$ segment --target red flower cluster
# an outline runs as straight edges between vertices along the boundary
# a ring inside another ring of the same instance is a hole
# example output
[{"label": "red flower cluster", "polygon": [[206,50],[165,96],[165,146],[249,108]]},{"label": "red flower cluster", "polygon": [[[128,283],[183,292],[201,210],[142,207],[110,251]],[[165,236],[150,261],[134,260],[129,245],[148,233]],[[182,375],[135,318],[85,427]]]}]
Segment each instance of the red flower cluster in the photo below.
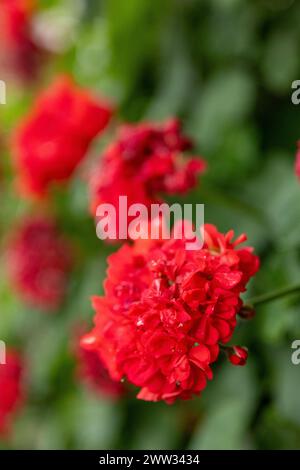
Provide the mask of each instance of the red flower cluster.
[{"label": "red flower cluster", "polygon": [[173,239],[165,241],[138,241],[131,246],[125,245],[109,258],[108,276],[104,284],[105,296],[92,299],[96,313],[94,331],[82,338],[82,346],[100,354],[113,379],[120,380],[124,377],[141,389],[137,398],[152,401],[163,400],[168,403],[173,403],[177,398],[188,399],[194,394],[198,394],[205,388],[207,379],[212,379],[211,364],[217,359],[219,352],[219,344],[227,343],[231,338],[237,322],[236,317],[242,305],[240,294],[246,290],[246,284],[259,268],[259,260],[249,247],[237,248],[237,245],[246,240],[244,234],[233,242],[233,230],[224,235],[211,225],[204,225],[205,235],[203,249],[186,251],[184,239]]},{"label": "red flower cluster", "polygon": [[23,394],[21,386],[22,366],[20,357],[15,351],[7,351],[6,356],[6,364],[0,364],[0,435],[7,435],[9,432],[12,415],[18,408],[23,398]]},{"label": "red flower cluster", "polygon": [[119,195],[127,196],[129,205],[136,203],[144,204],[148,208],[152,203],[160,202],[159,196],[163,193],[168,194],[183,193],[196,185],[198,174],[204,172],[206,165],[203,159],[197,158],[184,159],[183,153],[192,147],[191,141],[182,134],[179,122],[174,119],[161,126],[150,124],[127,125],[122,127],[116,141],[108,147],[98,168],[94,170],[91,180],[91,209],[94,214],[98,205],[104,203],[110,203],[117,209]]},{"label": "red flower cluster", "polygon": [[125,388],[123,384],[118,381],[112,380],[105,365],[98,352],[87,350],[79,346],[77,352],[77,376],[93,390],[102,395],[112,398],[119,398],[124,394]]},{"label": "red flower cluster", "polygon": [[49,219],[36,217],[24,221],[21,226],[17,228],[8,248],[7,258],[7,262],[12,281],[15,287],[28,302],[40,308],[47,310],[54,310],[58,307],[62,300],[66,289],[67,276],[71,268],[71,250],[67,243],[58,232],[54,222]]},{"label": "red flower cluster", "polygon": [[43,56],[43,52],[33,37],[32,30],[32,18],[35,8],[35,0],[2,0],[0,11],[0,40],[1,44],[0,51],[1,59],[5,66],[18,74],[22,79],[27,80],[34,79],[37,73],[41,59]]},{"label": "red flower cluster", "polygon": [[36,195],[43,195],[47,190],[50,184],[54,182],[60,182],[68,180],[85,155],[93,138],[106,127],[111,117],[112,111],[107,103],[97,101],[87,92],[74,85],[71,79],[67,77],[62,77],[55,82],[37,101],[31,113],[16,133],[14,144],[15,162],[21,187],[28,193],[32,193]]}]

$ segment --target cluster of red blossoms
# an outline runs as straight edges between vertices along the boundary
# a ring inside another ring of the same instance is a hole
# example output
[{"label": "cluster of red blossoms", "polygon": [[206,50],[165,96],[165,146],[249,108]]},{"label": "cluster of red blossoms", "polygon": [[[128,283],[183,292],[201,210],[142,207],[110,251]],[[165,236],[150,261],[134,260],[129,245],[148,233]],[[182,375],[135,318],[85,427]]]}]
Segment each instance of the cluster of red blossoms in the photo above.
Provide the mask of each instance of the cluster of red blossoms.
[{"label": "cluster of red blossoms", "polygon": [[36,77],[42,57],[44,53],[33,37],[32,26],[32,17],[35,11],[35,6],[36,2],[33,0],[1,0],[0,17],[0,55],[1,61],[5,67],[15,72],[19,78],[28,81]]},{"label": "cluster of red blossoms", "polygon": [[[220,347],[231,339],[237,322],[237,315],[242,306],[240,294],[245,291],[248,281],[258,270],[259,260],[249,247],[237,248],[247,238],[243,235],[233,241],[233,230],[224,235],[211,225],[204,225],[204,246],[198,250],[186,250],[185,240],[174,238],[166,241],[138,241],[131,245],[126,244],[109,258],[108,276],[104,284],[105,297],[94,297],[93,304],[96,311],[94,330],[82,338],[82,347],[99,353],[113,380],[126,379],[141,388],[138,398],[150,401],[162,400],[172,404],[177,398],[188,399],[200,393],[206,385],[207,380],[212,378],[211,364],[218,358]],[[237,364],[245,363],[247,352],[238,346],[229,353],[230,361]]]},{"label": "cluster of red blossoms", "polygon": [[[169,240],[141,240],[125,245],[109,258],[108,276],[105,282],[105,296],[94,298],[93,302],[96,313],[94,330],[84,337],[75,352],[78,362],[77,375],[96,391],[112,397],[120,397],[126,390],[121,382],[124,378],[140,388],[138,398],[150,401],[164,401],[171,404],[177,399],[188,399],[201,392],[212,377],[212,364],[217,360],[221,347],[225,350],[230,361],[238,366],[246,363],[247,351],[239,346],[226,346],[234,333],[238,314],[243,306],[240,296],[246,289],[247,282],[258,271],[259,261],[250,247],[237,247],[247,239],[244,235],[234,241],[232,230],[223,236],[213,225],[204,225],[204,247],[190,251],[186,247],[186,240],[174,237]],[[97,99],[75,85],[69,77],[61,77],[40,96],[29,115],[17,130],[13,142],[13,153],[19,186],[27,195],[46,196],[52,184],[68,181],[87,153],[92,140],[104,130],[110,121],[113,111],[108,103]],[[165,195],[182,194],[196,186],[198,177],[206,168],[206,162],[198,157],[186,157],[186,153],[192,149],[192,143],[182,132],[178,121],[173,119],[161,125],[146,123],[122,126],[116,139],[105,151],[100,163],[94,170],[90,182],[90,204],[93,215],[100,204],[111,204],[117,209],[120,195],[127,196],[127,206],[138,203],[150,208],[151,204],[162,202]],[[13,284],[26,300],[39,308],[53,310],[58,308],[64,298],[67,277],[72,266],[72,256],[66,240],[60,236],[53,221],[47,218],[37,216],[24,221],[8,246],[8,265]],[[12,392],[3,398],[7,411],[13,408]],[[0,431],[1,427],[1,379],[0,373]],[[10,5],[30,3],[13,0]]]},{"label": "cluster of red blossoms", "polygon": [[79,88],[67,77],[61,77],[50,86],[48,90],[40,96],[30,114],[21,125],[15,134],[13,144],[15,164],[20,186],[25,193],[38,196],[44,195],[52,183],[63,182],[69,179],[85,155],[92,140],[107,126],[112,114],[112,110],[109,104],[103,101],[99,101],[86,91]]},{"label": "cluster of red blossoms", "polygon": [[160,202],[160,195],[165,194],[185,193],[196,185],[198,174],[203,173],[206,167],[205,161],[199,158],[185,158],[184,151],[192,149],[192,141],[182,134],[178,119],[173,119],[162,125],[146,123],[134,125],[126,125],[121,128],[115,142],[111,144],[105,152],[98,167],[93,169],[91,180],[91,209],[94,214],[98,206],[103,203],[109,203],[117,208],[119,195],[127,196],[128,206],[135,203],[144,204],[148,209],[152,203]]},{"label": "cluster of red blossoms", "polygon": [[24,221],[16,230],[10,242],[7,252],[7,263],[9,272],[14,286],[26,301],[33,305],[46,310],[53,310],[57,309],[63,299],[66,287],[67,277],[72,265],[72,257],[70,247],[66,241],[58,232],[55,224],[51,219],[36,216]]},{"label": "cluster of red blossoms", "polygon": [[23,399],[23,393],[21,385],[22,369],[22,364],[19,355],[14,351],[11,350],[6,353],[6,364],[0,364],[0,436],[6,435],[9,433],[11,419],[13,414],[17,410]]}]

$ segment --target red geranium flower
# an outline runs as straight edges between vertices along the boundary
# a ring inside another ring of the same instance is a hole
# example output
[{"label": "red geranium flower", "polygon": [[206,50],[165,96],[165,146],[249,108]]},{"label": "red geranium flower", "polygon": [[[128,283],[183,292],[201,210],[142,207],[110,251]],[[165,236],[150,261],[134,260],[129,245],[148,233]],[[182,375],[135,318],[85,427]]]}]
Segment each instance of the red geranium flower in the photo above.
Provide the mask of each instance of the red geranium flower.
[{"label": "red geranium flower", "polygon": [[21,385],[22,366],[20,357],[15,351],[9,350],[6,354],[6,364],[0,364],[0,436],[5,436],[9,433],[12,417],[19,407],[23,398],[23,393]]},{"label": "red geranium flower", "polygon": [[185,240],[175,239],[164,241],[138,241],[132,245],[127,244],[109,258],[108,276],[104,284],[105,292],[104,297],[93,297],[93,305],[96,311],[95,324],[93,331],[82,339],[82,346],[88,349],[99,353],[114,380],[126,378],[141,389],[137,398],[152,401],[163,400],[171,404],[176,398],[189,399],[194,394],[198,394],[205,388],[207,379],[212,379],[211,364],[218,358],[220,344],[228,343],[232,336],[237,322],[236,316],[242,305],[240,294],[245,291],[248,280],[258,271],[259,261],[250,247],[240,248],[236,246],[247,239],[244,235],[233,241],[233,230],[224,235],[211,225],[204,225],[204,246],[197,250],[186,250]]},{"label": "red geranium flower", "polygon": [[63,299],[65,293],[68,274],[71,268],[71,252],[70,247],[67,242],[59,233],[54,222],[49,219],[41,217],[35,217],[24,221],[16,230],[9,245],[7,256],[8,269],[14,286],[26,301],[33,305],[46,310],[55,310],[60,304]]},{"label": "red geranium flower", "polygon": [[62,182],[68,180],[85,155],[91,142],[107,125],[111,117],[112,110],[109,105],[94,98],[86,91],[76,87],[69,77],[62,77],[57,80],[48,90],[39,97],[32,111],[17,131],[14,143],[15,162],[20,185],[27,193],[42,195],[46,192],[50,184],[54,182]]},{"label": "red geranium flower", "polygon": [[98,167],[94,169],[91,179],[91,209],[94,215],[99,204],[109,203],[118,208],[119,195],[127,196],[128,206],[135,203],[140,203],[149,208],[151,204],[161,202],[161,194],[167,194],[184,193],[195,186],[197,182],[197,176],[205,171],[206,165],[203,159],[198,158],[184,158],[184,152],[192,147],[191,141],[182,134],[179,122],[173,119],[161,126],[148,123],[122,126],[116,141],[108,147]]},{"label": "red geranium flower", "polygon": [[33,0],[2,0],[0,11],[0,52],[3,65],[17,74],[21,78],[27,81],[35,78],[44,52],[40,46],[36,42],[33,36],[32,29],[32,17],[35,11],[36,2]]}]

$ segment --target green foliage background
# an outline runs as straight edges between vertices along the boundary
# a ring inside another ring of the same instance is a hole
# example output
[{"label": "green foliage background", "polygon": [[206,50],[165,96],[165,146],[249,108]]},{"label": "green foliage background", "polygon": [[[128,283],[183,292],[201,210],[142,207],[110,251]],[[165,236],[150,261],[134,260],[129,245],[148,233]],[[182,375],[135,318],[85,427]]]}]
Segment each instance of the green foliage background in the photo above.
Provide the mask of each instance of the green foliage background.
[{"label": "green foliage background", "polygon": [[[261,257],[262,267],[246,296],[261,293],[300,281],[300,186],[294,174],[294,157],[300,126],[300,108],[291,104],[291,83],[300,77],[300,2],[289,0],[48,0],[42,2],[40,16],[54,35],[60,35],[63,49],[49,61],[42,79],[34,88],[22,89],[12,84],[8,91],[8,104],[1,107],[1,132],[6,138],[31,105],[33,98],[57,73],[71,72],[79,83],[112,98],[119,107],[118,120],[164,119],[173,115],[181,116],[186,131],[195,139],[197,151],[208,160],[209,170],[196,190],[182,201],[205,202],[206,222],[215,223],[220,230],[235,229],[236,233],[247,232],[250,243]],[[11,440],[0,444],[1,448],[68,449],[149,449],[275,449],[300,448],[300,368],[291,364],[291,342],[300,337],[300,296],[293,296],[259,307],[254,321],[240,323],[234,342],[249,346],[250,357],[246,367],[238,368],[221,361],[215,370],[215,377],[200,398],[173,406],[140,402],[132,396],[117,403],[100,398],[74,380],[74,360],[70,352],[71,326],[80,319],[91,319],[93,314],[89,300],[90,295],[101,292],[107,257],[112,248],[104,246],[96,238],[93,223],[88,214],[86,187],[81,178],[74,178],[68,191],[54,194],[50,208],[57,216],[63,229],[78,247],[79,256],[76,269],[72,276],[65,304],[56,315],[47,315],[25,306],[12,290],[2,259],[0,277],[0,337],[9,344],[17,344],[24,352],[27,369],[28,403],[17,418]],[[22,215],[35,209],[16,195],[11,184],[12,176],[8,150],[4,156],[4,178],[1,184],[0,227],[3,247],[8,232]],[[98,155],[103,141],[93,149],[92,154]]]}]

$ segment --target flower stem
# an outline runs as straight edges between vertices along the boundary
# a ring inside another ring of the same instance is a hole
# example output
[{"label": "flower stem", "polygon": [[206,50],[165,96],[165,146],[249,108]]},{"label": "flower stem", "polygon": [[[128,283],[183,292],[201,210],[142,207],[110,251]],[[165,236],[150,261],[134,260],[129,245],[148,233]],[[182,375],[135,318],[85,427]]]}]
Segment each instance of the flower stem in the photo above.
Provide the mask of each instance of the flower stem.
[{"label": "flower stem", "polygon": [[249,299],[249,300],[245,302],[246,305],[255,306],[269,302],[286,296],[292,294],[299,292],[300,294],[300,284],[296,284],[296,285],[285,287],[275,291],[265,294],[260,295]]}]

